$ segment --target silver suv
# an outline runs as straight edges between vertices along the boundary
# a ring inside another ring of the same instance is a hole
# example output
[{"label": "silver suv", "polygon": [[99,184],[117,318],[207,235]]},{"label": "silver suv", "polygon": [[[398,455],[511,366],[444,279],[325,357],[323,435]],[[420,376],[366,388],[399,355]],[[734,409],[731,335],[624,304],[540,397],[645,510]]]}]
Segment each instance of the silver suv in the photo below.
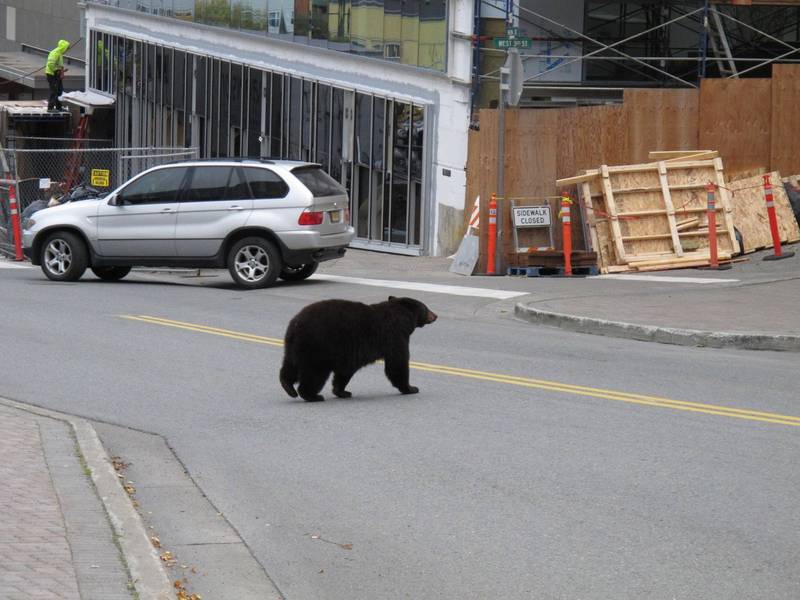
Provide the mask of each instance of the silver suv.
[{"label": "silver suv", "polygon": [[250,159],[215,159],[175,163],[152,168],[139,174],[102,199],[82,200],[38,211],[23,223],[23,247],[26,256],[54,281],[76,281],[89,268],[102,280],[119,280],[130,272],[132,266],[169,266],[227,268],[236,283],[245,288],[263,288],[275,283],[276,279],[297,280],[308,278],[322,261],[341,257],[355,233],[349,222],[347,191],[314,163]]}]

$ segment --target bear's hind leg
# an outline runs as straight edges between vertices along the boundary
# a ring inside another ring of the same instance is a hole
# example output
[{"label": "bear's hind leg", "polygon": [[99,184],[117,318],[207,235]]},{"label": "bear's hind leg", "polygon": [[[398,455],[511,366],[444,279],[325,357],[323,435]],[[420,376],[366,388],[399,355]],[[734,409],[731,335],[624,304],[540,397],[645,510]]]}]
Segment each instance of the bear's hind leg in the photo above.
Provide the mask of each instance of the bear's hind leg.
[{"label": "bear's hind leg", "polygon": [[340,398],[349,398],[352,396],[351,392],[346,390],[347,385],[354,374],[354,371],[334,371],[333,382],[332,381],[334,395]]},{"label": "bear's hind leg", "polygon": [[302,369],[298,377],[300,382],[297,390],[299,394],[305,401],[310,402],[323,401],[324,397],[319,393],[322,389],[330,374],[331,369],[317,368]]},{"label": "bear's hind leg", "polygon": [[297,397],[298,394],[294,386],[298,379],[298,373],[296,365],[285,355],[279,376],[280,382],[283,388],[290,397]]}]

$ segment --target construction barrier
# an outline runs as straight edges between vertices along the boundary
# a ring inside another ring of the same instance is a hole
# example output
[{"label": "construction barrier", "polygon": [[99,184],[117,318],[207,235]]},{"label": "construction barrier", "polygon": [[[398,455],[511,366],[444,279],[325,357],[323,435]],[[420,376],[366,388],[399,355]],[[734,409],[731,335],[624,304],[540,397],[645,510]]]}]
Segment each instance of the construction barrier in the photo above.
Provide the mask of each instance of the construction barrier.
[{"label": "construction barrier", "polygon": [[794,251],[783,253],[781,246],[780,236],[775,208],[770,174],[763,175],[765,200],[767,209],[770,227],[774,250],[774,254],[765,256],[763,260],[777,260],[794,256]]},{"label": "construction barrier", "polygon": [[470,233],[470,229],[479,229],[480,225],[480,196],[476,196],[476,197],[468,226],[465,235],[467,235]]},{"label": "construction barrier", "polygon": [[17,200],[16,199],[15,185],[12,184],[9,188],[9,199],[10,215],[12,224],[14,247],[14,259],[22,262],[23,258],[21,234],[20,217]]},{"label": "construction barrier", "polygon": [[572,276],[572,266],[571,262],[572,252],[571,221],[571,210],[570,206],[573,201],[566,195],[562,195],[561,200],[561,209],[560,214],[562,222],[563,251],[564,257],[564,274],[567,276]]}]

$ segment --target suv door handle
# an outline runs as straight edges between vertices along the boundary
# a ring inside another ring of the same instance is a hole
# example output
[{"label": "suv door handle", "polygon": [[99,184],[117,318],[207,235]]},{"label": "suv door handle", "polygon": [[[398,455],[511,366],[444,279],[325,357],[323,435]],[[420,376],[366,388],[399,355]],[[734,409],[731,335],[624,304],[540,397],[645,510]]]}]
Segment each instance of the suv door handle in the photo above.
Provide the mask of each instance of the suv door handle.
[{"label": "suv door handle", "polygon": [[167,208],[162,209],[161,213],[170,213],[174,212],[174,209],[172,208],[167,207]]},{"label": "suv door handle", "polygon": [[226,210],[233,211],[237,211],[244,210],[244,207],[237,205],[233,205],[227,208],[229,209]]}]

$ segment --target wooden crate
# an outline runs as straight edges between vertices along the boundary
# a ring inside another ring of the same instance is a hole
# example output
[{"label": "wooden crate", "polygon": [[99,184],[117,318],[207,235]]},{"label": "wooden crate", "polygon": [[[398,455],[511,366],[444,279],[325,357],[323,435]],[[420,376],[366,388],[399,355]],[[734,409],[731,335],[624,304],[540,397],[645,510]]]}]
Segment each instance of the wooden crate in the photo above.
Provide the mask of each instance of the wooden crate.
[{"label": "wooden crate", "polygon": [[706,185],[711,182],[719,186],[716,197],[718,255],[728,258],[738,252],[730,200],[725,185],[724,171],[721,159],[694,160],[690,157],[715,156],[714,151],[699,151],[677,156],[665,155],[670,159],[651,163],[610,167],[605,165],[572,178],[557,181],[558,186],[578,184],[581,201],[587,213],[592,245],[598,256],[598,264],[603,272],[617,272],[688,265],[707,264],[710,259]]}]

